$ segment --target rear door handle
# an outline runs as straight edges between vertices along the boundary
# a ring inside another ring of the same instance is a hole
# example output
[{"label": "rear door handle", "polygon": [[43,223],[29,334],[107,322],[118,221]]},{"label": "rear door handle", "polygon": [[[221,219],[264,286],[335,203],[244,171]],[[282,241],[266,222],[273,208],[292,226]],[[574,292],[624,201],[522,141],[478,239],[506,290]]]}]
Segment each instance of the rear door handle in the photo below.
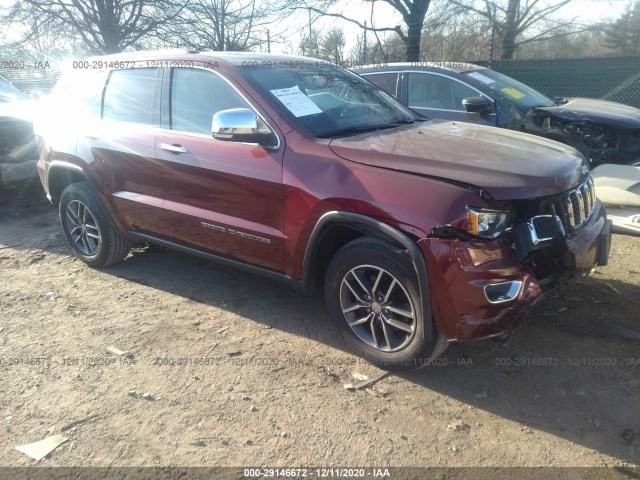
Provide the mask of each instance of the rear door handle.
[{"label": "rear door handle", "polygon": [[177,154],[187,153],[188,152],[187,148],[183,147],[179,144],[175,144],[171,145],[172,144],[161,143],[160,147],[164,150]]}]

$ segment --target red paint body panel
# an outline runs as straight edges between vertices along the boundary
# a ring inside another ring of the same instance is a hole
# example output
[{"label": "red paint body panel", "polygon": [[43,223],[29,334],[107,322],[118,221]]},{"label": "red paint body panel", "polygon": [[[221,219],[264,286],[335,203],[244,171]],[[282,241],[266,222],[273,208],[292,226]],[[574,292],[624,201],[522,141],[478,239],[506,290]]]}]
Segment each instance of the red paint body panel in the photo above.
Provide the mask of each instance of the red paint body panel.
[{"label": "red paint body panel", "polygon": [[[282,148],[276,151],[267,150],[260,146],[229,142],[164,131],[159,133],[157,139],[157,162],[164,191],[165,236],[187,244],[211,250],[277,270],[283,270],[283,235],[284,230],[282,172]],[[169,153],[159,147],[164,144],[184,146],[188,151],[180,154]],[[269,240],[269,244],[230,234],[229,229],[257,236]],[[202,222],[222,227],[227,231],[203,228]]]},{"label": "red paint body panel", "polygon": [[154,233],[162,232],[164,227],[164,218],[159,207],[162,203],[162,189],[158,169],[154,160],[155,154],[155,134],[151,129],[131,127],[127,129],[117,128],[105,128],[98,137],[94,138],[85,136],[81,137],[78,144],[78,151],[86,149],[91,168],[87,169],[92,180],[113,212],[117,212],[116,218],[118,226],[125,230],[139,230]]},{"label": "red paint body panel", "polygon": [[[126,231],[151,233],[180,245],[186,245],[302,279],[306,270],[305,256],[318,220],[329,211],[351,212],[381,221],[416,242],[424,258],[430,288],[432,309],[438,329],[451,339],[465,339],[498,335],[510,327],[519,313],[542,296],[541,281],[532,267],[517,261],[510,234],[486,241],[432,236],[432,228],[464,224],[468,205],[487,207],[489,202],[477,192],[482,188],[496,200],[519,201],[561,194],[583,182],[588,175],[575,151],[556,143],[523,134],[467,124],[461,125],[436,121],[332,140],[309,137],[244,78],[241,66],[223,58],[204,54],[171,56],[151,54],[147,60],[217,62],[211,70],[223,75],[267,122],[279,139],[278,148],[216,140],[207,136],[177,132],[158,126],[143,128],[125,126],[92,139],[81,135],[78,145],[54,149],[45,137],[41,146],[41,175],[45,189],[49,189],[48,171],[50,158],[69,158],[68,163],[81,167],[94,185],[119,228]],[[599,237],[604,227],[604,211],[599,204],[585,225],[566,238],[566,252],[572,264],[566,268],[574,274],[587,273],[595,264],[602,248]],[[524,282],[517,298],[506,304],[491,304],[484,295],[484,285],[518,279]],[[163,144],[183,146],[187,151],[176,155],[161,148]]]}]

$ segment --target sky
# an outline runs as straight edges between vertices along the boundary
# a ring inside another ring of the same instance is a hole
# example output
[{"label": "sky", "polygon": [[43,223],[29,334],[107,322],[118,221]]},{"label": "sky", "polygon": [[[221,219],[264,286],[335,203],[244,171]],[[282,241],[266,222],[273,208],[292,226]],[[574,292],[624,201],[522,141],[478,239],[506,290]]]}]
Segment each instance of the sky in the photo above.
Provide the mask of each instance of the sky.
[{"label": "sky", "polygon": [[[630,0],[575,0],[556,12],[558,16],[564,18],[576,18],[585,23],[597,21],[612,20],[618,18],[629,4]],[[275,53],[285,53],[289,45],[293,45],[296,51],[301,38],[300,33],[301,27],[306,27],[308,32],[308,12],[306,11],[290,17],[275,27],[279,31],[286,30],[292,40],[287,45],[273,44],[271,51]],[[333,17],[320,17],[313,15],[312,26],[320,31],[329,29],[333,26],[343,28],[347,44],[344,52],[348,52],[355,43],[356,36],[362,33],[362,29],[352,23]],[[333,13],[339,13],[362,22],[366,21],[371,25],[370,16],[371,11],[370,3],[366,4],[357,0],[345,0],[337,2],[336,6],[329,11]],[[378,1],[375,8],[374,24],[378,27],[393,27],[402,23],[402,17],[394,9],[384,2]],[[432,0],[432,9],[438,0]]]},{"label": "sky", "polygon": [[[563,18],[577,17],[580,21],[585,22],[612,20],[619,17],[624,11],[630,0],[574,0],[556,13]],[[301,32],[303,28],[308,32],[308,11],[301,11],[297,14],[287,15],[285,19],[272,26],[272,37],[281,32],[285,38],[285,43],[272,43],[271,52],[276,53],[298,53],[298,49],[301,39]],[[313,13],[312,26],[322,32],[327,30],[333,26],[340,27],[344,30],[346,41],[345,53],[348,53],[356,41],[357,35],[362,34],[362,30],[357,26],[346,21],[333,17],[319,17]],[[358,0],[339,0],[330,12],[341,13],[348,17],[371,24],[370,5]],[[393,27],[402,23],[402,17],[391,7],[383,1],[377,1],[375,8],[374,25],[378,27]],[[0,0],[0,10],[13,4],[15,0]],[[438,3],[447,0],[432,0],[431,9]],[[373,41],[373,33],[368,37]]]}]

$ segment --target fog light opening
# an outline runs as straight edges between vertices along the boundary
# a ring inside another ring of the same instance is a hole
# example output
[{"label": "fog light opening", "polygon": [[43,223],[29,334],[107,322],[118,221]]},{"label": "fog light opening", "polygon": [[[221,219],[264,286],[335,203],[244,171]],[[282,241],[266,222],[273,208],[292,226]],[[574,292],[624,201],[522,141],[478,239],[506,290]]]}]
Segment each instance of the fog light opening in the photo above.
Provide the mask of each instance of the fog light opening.
[{"label": "fog light opening", "polygon": [[495,304],[507,302],[514,300],[519,294],[522,284],[522,280],[517,280],[513,281],[487,285],[484,288],[485,297],[489,303]]}]

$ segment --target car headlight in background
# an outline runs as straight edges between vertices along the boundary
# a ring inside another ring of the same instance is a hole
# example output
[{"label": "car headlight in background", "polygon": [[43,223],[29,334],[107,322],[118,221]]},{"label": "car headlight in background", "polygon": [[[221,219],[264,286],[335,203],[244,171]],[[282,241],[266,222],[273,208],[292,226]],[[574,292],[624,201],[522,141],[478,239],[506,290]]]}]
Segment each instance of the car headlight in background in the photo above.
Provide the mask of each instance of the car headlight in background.
[{"label": "car headlight in background", "polygon": [[495,238],[512,228],[512,215],[510,211],[481,208],[467,206],[467,217],[469,224],[469,233],[482,237],[491,238]]}]

